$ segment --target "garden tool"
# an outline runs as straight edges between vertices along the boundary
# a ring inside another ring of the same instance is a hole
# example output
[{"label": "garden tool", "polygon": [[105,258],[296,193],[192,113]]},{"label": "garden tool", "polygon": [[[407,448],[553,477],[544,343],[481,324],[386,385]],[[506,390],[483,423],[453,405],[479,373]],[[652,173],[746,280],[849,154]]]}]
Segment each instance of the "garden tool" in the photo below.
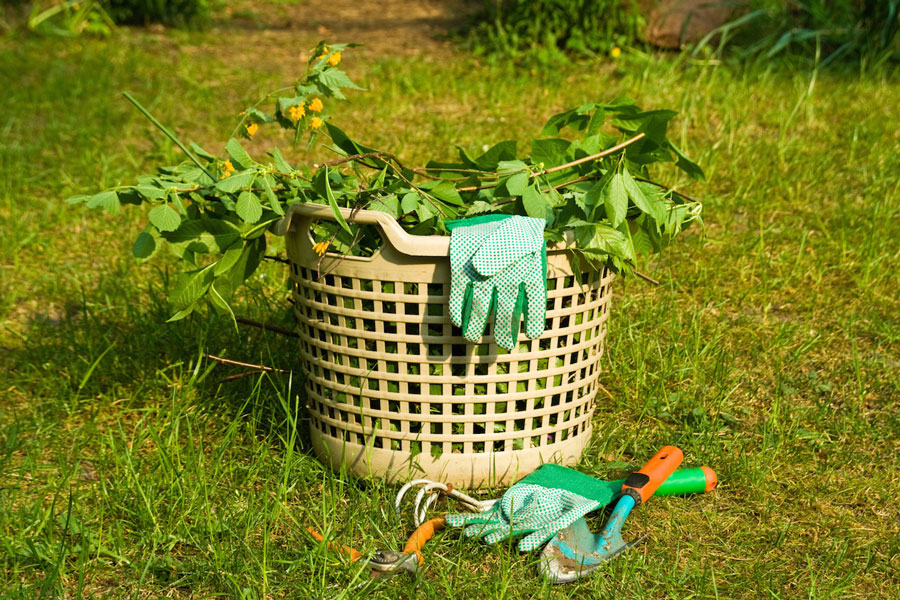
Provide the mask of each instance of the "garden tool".
[{"label": "garden tool", "polygon": [[[375,552],[367,562],[370,569],[370,577],[375,578],[402,572],[414,575],[418,572],[418,568],[424,563],[424,558],[421,550],[425,543],[445,526],[445,518],[435,518],[419,526],[408,539],[401,552],[383,550]],[[349,558],[352,562],[356,562],[363,558],[363,554],[354,548],[333,542],[329,542],[328,548]],[[324,541],[324,536],[311,527],[306,529],[317,541]]]},{"label": "garden tool", "polygon": [[[530,551],[539,547],[556,534],[581,519],[586,514],[609,504],[618,493],[633,486],[627,482],[634,480],[637,474],[632,474],[629,479],[614,481],[599,480],[569,468],[551,464],[546,464],[512,486],[493,507],[479,514],[464,513],[447,515],[448,526],[465,526],[464,534],[469,537],[478,537],[488,543],[494,543],[512,536],[528,533],[517,545],[520,551]],[[678,470],[660,486],[657,493],[668,495],[703,492],[715,485],[715,473],[707,467]]]},{"label": "garden tool", "polygon": [[[626,544],[621,534],[621,528],[632,509],[649,499],[674,471],[683,459],[683,452],[675,446],[665,446],[639,471],[630,475],[623,484],[620,496],[603,530],[595,535],[590,531],[584,518],[575,519],[568,528],[562,529],[550,540],[541,553],[540,569],[543,575],[555,583],[567,583],[582,577],[641,541],[644,537]],[[716,484],[714,479],[705,489],[709,489]]]},{"label": "garden tool", "polygon": [[546,222],[542,219],[512,215],[487,215],[445,223],[451,232],[450,251],[451,272],[450,313],[452,322],[461,328],[464,338],[475,343],[482,337],[488,317],[494,313],[494,339],[500,347],[510,350],[516,347],[521,318],[524,314],[526,335],[533,339],[544,331],[546,304],[546,275],[547,269],[546,246],[543,233]]}]

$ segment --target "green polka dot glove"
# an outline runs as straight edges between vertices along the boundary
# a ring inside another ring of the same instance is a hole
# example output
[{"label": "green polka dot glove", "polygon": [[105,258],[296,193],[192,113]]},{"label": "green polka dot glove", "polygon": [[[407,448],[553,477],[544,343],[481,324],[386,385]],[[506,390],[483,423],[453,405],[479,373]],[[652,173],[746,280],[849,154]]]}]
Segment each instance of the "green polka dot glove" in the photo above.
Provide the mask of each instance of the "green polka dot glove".
[{"label": "green polka dot glove", "polygon": [[543,233],[546,222],[542,219],[509,215],[489,215],[448,222],[447,226],[451,231],[450,257],[451,267],[450,315],[453,323],[461,328],[464,338],[475,343],[482,337],[488,317],[494,314],[494,339],[500,347],[510,350],[516,347],[520,320],[524,314],[526,335],[530,338],[538,337],[544,330],[546,304],[546,246]]},{"label": "green polka dot glove", "polygon": [[484,513],[465,513],[451,514],[446,517],[449,526],[464,527],[464,536],[477,537],[490,544],[522,534],[528,534],[518,542],[519,551],[528,552],[544,545],[553,536],[590,512],[607,505],[621,489],[621,482],[610,482],[599,480],[574,470],[554,464],[545,464],[510,488],[492,509]]}]

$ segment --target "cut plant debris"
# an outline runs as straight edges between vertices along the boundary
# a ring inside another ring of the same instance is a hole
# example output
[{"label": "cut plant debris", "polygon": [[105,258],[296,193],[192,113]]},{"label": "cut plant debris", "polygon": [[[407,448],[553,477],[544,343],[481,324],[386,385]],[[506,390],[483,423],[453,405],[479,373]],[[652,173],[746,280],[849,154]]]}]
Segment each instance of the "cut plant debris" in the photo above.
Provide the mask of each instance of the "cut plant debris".
[{"label": "cut plant debris", "polygon": [[[702,204],[651,178],[651,166],[669,162],[695,180],[704,181],[703,170],[667,137],[667,127],[677,113],[670,110],[643,110],[627,97],[604,103],[588,103],[552,116],[530,145],[530,153],[521,153],[515,141],[500,141],[476,157],[458,146],[458,159],[452,162],[430,161],[423,167],[408,167],[392,152],[376,149],[355,140],[332,122],[335,101],[346,99],[345,90],[362,90],[339,68],[343,52],[355,45],[319,43],[311,53],[306,74],[286,93],[271,94],[244,112],[222,156],[216,156],[193,143],[185,144],[129,94],[125,96],[186,154],[188,160],[139,177],[136,184],[72,198],[68,201],[116,213],[123,204],[148,205],[147,224],[134,243],[133,256],[144,261],[154,256],[164,245],[187,266],[169,293],[175,320],[188,316],[206,299],[218,310],[230,313],[229,303],[236,289],[255,271],[266,251],[266,236],[294,203],[318,203],[330,206],[336,221],[315,224],[316,252],[368,256],[379,248],[378,232],[344,217],[338,208],[377,210],[391,214],[408,232],[419,235],[447,235],[446,221],[481,214],[515,214],[546,219],[545,236],[550,243],[567,241],[589,269],[607,267],[620,274],[632,271],[638,256],[660,252],[689,224],[700,219]],[[260,161],[250,156],[237,139],[263,135],[264,127],[277,125],[293,131],[295,146],[305,138],[308,148],[323,139],[338,158],[319,164],[292,166],[277,147]],[[269,102],[275,104],[271,115],[259,108]]]}]

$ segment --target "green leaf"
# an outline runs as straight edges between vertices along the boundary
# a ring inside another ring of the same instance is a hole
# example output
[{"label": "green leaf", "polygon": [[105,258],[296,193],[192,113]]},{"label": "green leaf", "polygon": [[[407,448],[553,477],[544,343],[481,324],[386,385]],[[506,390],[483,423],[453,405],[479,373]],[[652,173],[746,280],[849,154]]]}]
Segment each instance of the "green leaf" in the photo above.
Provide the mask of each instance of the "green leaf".
[{"label": "green leaf", "polygon": [[691,177],[698,181],[705,182],[705,175],[701,167],[687,156],[687,155],[676,146],[670,142],[669,143],[670,148],[674,151],[678,158],[675,165],[684,171]]},{"label": "green leaf", "polygon": [[156,228],[162,232],[171,232],[177,230],[181,222],[181,218],[177,211],[167,204],[162,204],[154,208],[147,214],[150,221]]},{"label": "green leaf", "polygon": [[490,148],[474,161],[480,170],[495,171],[501,161],[511,161],[516,159],[516,154],[517,142],[510,140],[500,142]]},{"label": "green leaf", "polygon": [[237,245],[227,250],[216,264],[214,270],[214,275],[217,277],[230,270],[238,261],[244,251],[244,247],[241,245]]},{"label": "green leaf", "polygon": [[572,142],[558,138],[547,138],[545,139],[534,139],[531,144],[532,152],[532,160],[536,165],[543,164],[545,168],[554,167],[566,163],[566,154]]},{"label": "green leaf", "polygon": [[194,306],[199,299],[204,295],[214,279],[213,264],[203,268],[183,273],[179,275],[174,288],[169,297],[170,303],[179,311],[183,311]]},{"label": "green leaf", "polygon": [[346,99],[340,88],[360,90],[365,89],[358,86],[340,69],[328,69],[319,73],[318,78],[319,87],[330,96],[340,99]]},{"label": "green leaf", "polygon": [[497,163],[497,173],[500,174],[512,173],[520,171],[525,171],[528,169],[528,165],[522,160],[504,160]]},{"label": "green leaf", "polygon": [[223,294],[218,291],[217,286],[221,283],[217,281],[210,286],[207,296],[214,309],[221,314],[227,314],[231,316],[232,320],[235,320],[235,316],[230,306],[223,296]]},{"label": "green leaf", "polygon": [[256,195],[253,192],[245,191],[240,194],[236,203],[235,212],[247,223],[257,223],[262,215],[262,207]]},{"label": "green leaf", "polygon": [[405,194],[401,200],[401,206],[402,214],[406,214],[410,213],[414,211],[418,205],[420,201],[420,195],[416,192],[410,192]]},{"label": "green leaf", "polygon": [[510,195],[515,196],[521,196],[525,191],[529,182],[529,174],[526,172],[519,172],[509,177],[506,181],[506,188]]},{"label": "green leaf", "polygon": [[651,217],[658,225],[662,225],[666,218],[666,209],[664,203],[652,198],[647,198],[629,173],[627,168],[623,167],[622,171],[619,175],[621,179],[628,196],[640,210]]},{"label": "green leaf", "polygon": [[295,170],[284,158],[279,148],[275,147],[271,153],[274,161],[275,166],[280,172],[285,173],[291,173]]},{"label": "green leaf", "polygon": [[273,190],[272,181],[272,176],[267,173],[262,176],[263,187],[267,197],[270,206],[274,212],[282,217],[285,213],[281,204]]},{"label": "green leaf", "polygon": [[92,209],[100,207],[102,208],[111,214],[116,214],[120,211],[121,207],[116,191],[110,190],[93,195],[86,203],[87,207]]},{"label": "green leaf", "polygon": [[336,220],[345,231],[352,234],[352,231],[341,212],[331,186],[328,167],[324,167],[323,171],[324,189],[325,187],[326,197]]},{"label": "green leaf", "polygon": [[445,202],[460,206],[464,204],[458,192],[453,184],[447,181],[435,181],[419,186],[423,189],[428,190],[431,195]]},{"label": "green leaf", "polygon": [[88,201],[91,197],[90,195],[81,194],[75,195],[70,197],[65,200],[66,203],[71,205],[84,203]]},{"label": "green leaf", "polygon": [[591,224],[583,226],[576,227],[576,236],[578,244],[582,251],[597,254],[617,256],[623,258],[628,256],[627,240],[621,232],[605,224]]},{"label": "green leaf", "polygon": [[553,209],[550,203],[545,196],[540,190],[536,184],[527,187],[522,196],[523,205],[528,216],[535,218],[544,218],[549,224],[553,222],[554,216]]},{"label": "green leaf", "polygon": [[[601,195],[605,209],[606,215],[613,227],[618,227],[626,217],[628,208],[628,196],[621,173],[615,173],[609,180]],[[593,194],[594,188],[589,192]],[[598,185],[604,182],[600,181]]]},{"label": "green leaf", "polygon": [[215,157],[210,153],[194,142],[192,141],[188,143],[189,147],[196,155],[209,161],[215,160]]},{"label": "green leaf", "polygon": [[225,178],[218,181],[215,185],[216,189],[224,192],[233,193],[251,186],[255,178],[257,171],[254,169],[249,169],[237,172]]},{"label": "green leaf", "polygon": [[132,189],[144,197],[150,199],[163,199],[166,195],[165,191],[155,186],[139,184],[133,187]]},{"label": "green leaf", "polygon": [[374,199],[368,206],[368,209],[387,213],[396,219],[400,217],[400,202],[394,193],[389,195]]},{"label": "green leaf", "polygon": [[155,254],[159,247],[156,237],[150,232],[156,232],[154,228],[149,226],[144,231],[140,233],[133,246],[132,253],[135,258],[143,261],[149,259]]},{"label": "green leaf", "polygon": [[249,155],[243,148],[238,140],[231,138],[226,144],[225,149],[238,169],[246,169],[252,166],[254,162]]}]

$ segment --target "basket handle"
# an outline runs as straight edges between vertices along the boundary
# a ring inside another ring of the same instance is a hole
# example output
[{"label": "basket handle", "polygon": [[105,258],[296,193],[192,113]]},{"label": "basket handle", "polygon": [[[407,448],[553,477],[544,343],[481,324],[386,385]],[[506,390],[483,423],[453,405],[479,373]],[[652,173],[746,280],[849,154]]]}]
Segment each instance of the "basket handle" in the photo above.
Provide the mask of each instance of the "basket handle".
[{"label": "basket handle", "polygon": [[[383,238],[397,250],[409,256],[434,257],[449,257],[450,236],[418,236],[407,233],[393,217],[381,211],[361,210],[354,212],[348,208],[338,208],[348,223],[352,223],[377,226]],[[314,203],[298,203],[290,206],[286,215],[276,225],[273,232],[277,235],[283,235],[292,229],[308,232],[313,220],[335,220],[331,207]]]}]

